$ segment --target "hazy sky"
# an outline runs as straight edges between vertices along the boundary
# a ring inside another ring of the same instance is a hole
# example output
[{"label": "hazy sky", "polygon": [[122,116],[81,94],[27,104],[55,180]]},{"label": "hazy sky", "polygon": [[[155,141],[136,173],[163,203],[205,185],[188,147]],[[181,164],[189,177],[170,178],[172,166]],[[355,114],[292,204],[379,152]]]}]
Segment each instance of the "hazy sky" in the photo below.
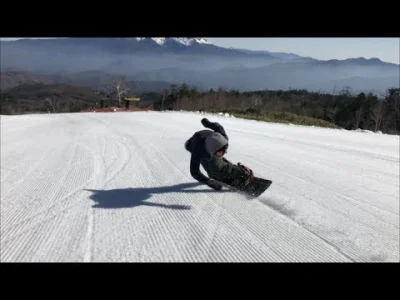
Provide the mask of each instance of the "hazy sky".
[{"label": "hazy sky", "polygon": [[400,38],[206,38],[212,43],[219,46],[241,48],[253,50],[266,50],[276,52],[285,52],[294,53],[303,56],[309,56],[318,59],[326,60],[329,59],[341,59],[362,57],[369,58],[376,57],[384,61],[400,64]]},{"label": "hazy sky", "polygon": [[329,59],[341,59],[362,57],[369,58],[376,57],[384,61],[400,64],[400,38],[207,38],[209,41],[218,46],[240,48],[252,50],[265,50],[277,52],[283,52],[294,53],[303,56],[309,56],[318,59],[326,60]]}]

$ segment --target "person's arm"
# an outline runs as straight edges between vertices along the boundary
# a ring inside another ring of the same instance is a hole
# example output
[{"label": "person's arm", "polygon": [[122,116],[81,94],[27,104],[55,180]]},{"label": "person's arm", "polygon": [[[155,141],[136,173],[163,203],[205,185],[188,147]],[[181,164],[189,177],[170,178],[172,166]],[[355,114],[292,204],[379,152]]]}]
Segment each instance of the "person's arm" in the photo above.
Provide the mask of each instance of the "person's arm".
[{"label": "person's arm", "polygon": [[207,118],[203,118],[201,121],[201,122],[203,125],[203,126],[221,134],[228,140],[229,139],[227,135],[223,126],[216,122],[210,122]]},{"label": "person's arm", "polygon": [[216,181],[205,176],[204,176],[200,170],[200,160],[198,159],[193,155],[192,154],[190,165],[190,170],[192,177],[196,179],[198,181],[207,185],[215,190],[221,190],[222,186],[217,182]]},{"label": "person's arm", "polygon": [[207,183],[209,179],[208,177],[204,176],[200,170],[200,160],[193,155],[191,156],[190,167],[190,172],[192,177],[198,181],[202,183]]}]

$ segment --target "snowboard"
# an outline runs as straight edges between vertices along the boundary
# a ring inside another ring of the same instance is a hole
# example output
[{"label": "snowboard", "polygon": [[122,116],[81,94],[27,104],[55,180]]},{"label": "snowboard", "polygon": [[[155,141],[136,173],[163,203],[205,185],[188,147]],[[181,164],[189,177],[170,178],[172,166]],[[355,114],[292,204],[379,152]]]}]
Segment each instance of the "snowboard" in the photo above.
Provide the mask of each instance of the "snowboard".
[{"label": "snowboard", "polygon": [[[247,196],[247,198],[256,198],[260,196],[262,194],[269,188],[272,183],[272,181],[264,178],[255,176],[252,170],[246,166],[239,162],[237,165],[238,166],[247,170],[251,172],[253,177],[252,183],[246,186],[247,187],[242,187],[232,186],[222,182],[219,183],[221,184],[227,188],[238,192],[243,194]],[[231,163],[225,158],[223,158],[226,162]]]},{"label": "snowboard", "polygon": [[258,197],[262,194],[269,188],[272,183],[272,181],[270,180],[258,177],[254,177],[254,178],[251,184],[244,188],[239,188],[235,187],[238,191],[242,192],[251,197],[257,198]]},{"label": "snowboard", "polygon": [[242,168],[247,170],[251,172],[253,178],[252,183],[245,187],[236,189],[240,191],[243,192],[248,196],[253,197],[255,198],[258,197],[266,191],[272,183],[272,181],[267,179],[255,176],[252,170],[243,164],[239,162],[237,165]]},{"label": "snowboard", "polygon": [[250,199],[259,197],[262,194],[269,188],[272,183],[272,181],[270,180],[258,177],[254,177],[252,183],[247,186],[242,188],[234,186],[229,185],[225,183],[221,182],[220,183],[227,188],[235,191],[245,195],[246,197]]}]

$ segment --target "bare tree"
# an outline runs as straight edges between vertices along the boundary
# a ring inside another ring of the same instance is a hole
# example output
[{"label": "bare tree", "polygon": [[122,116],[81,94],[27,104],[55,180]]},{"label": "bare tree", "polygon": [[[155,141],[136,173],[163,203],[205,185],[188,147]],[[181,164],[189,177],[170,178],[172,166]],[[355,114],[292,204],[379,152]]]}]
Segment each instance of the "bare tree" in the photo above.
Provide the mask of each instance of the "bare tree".
[{"label": "bare tree", "polygon": [[331,118],[331,123],[335,124],[336,120],[336,116],[339,110],[339,107],[336,105],[334,105],[333,108],[328,111],[328,115],[332,116],[331,117],[330,120]]},{"label": "bare tree", "polygon": [[224,91],[218,95],[218,102],[219,108],[220,110],[229,108],[229,101],[228,96]]},{"label": "bare tree", "polygon": [[351,87],[347,86],[346,86],[340,91],[340,95],[345,96],[343,97],[349,98],[351,97],[352,89]]},{"label": "bare tree", "polygon": [[125,94],[126,94],[129,89],[129,88],[126,87],[124,77],[122,76],[120,77],[118,77],[113,80],[113,86],[116,92],[118,99],[118,107],[121,107],[121,101],[122,103],[121,97]]},{"label": "bare tree", "polygon": [[259,95],[253,95],[251,98],[251,100],[253,107],[259,106],[262,105],[262,97]]},{"label": "bare tree", "polygon": [[375,123],[375,132],[380,128],[380,124],[381,124],[384,113],[384,102],[382,101],[378,101],[378,103],[377,103],[372,111],[372,112],[371,116]]},{"label": "bare tree", "polygon": [[59,99],[57,97],[53,96],[50,98],[51,97],[46,97],[45,100],[48,104],[49,103],[53,111],[53,113],[56,113],[58,109]]}]

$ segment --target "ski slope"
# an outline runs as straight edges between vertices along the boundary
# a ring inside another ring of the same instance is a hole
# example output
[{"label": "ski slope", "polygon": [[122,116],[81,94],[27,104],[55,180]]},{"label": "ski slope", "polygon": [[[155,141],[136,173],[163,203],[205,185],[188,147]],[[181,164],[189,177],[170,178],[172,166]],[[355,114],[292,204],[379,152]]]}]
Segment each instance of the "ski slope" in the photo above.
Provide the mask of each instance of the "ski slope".
[{"label": "ski slope", "polygon": [[273,180],[271,187],[257,199],[251,200],[231,191],[216,192],[195,182],[189,171],[190,156],[182,145],[195,131],[203,128],[200,122],[203,114],[184,112],[137,112],[133,113],[92,113],[1,116],[1,262],[388,262],[399,261],[399,136],[268,123],[209,115],[209,120],[220,122],[225,128],[231,141],[227,158],[234,162],[241,162],[251,167],[257,175]]}]

